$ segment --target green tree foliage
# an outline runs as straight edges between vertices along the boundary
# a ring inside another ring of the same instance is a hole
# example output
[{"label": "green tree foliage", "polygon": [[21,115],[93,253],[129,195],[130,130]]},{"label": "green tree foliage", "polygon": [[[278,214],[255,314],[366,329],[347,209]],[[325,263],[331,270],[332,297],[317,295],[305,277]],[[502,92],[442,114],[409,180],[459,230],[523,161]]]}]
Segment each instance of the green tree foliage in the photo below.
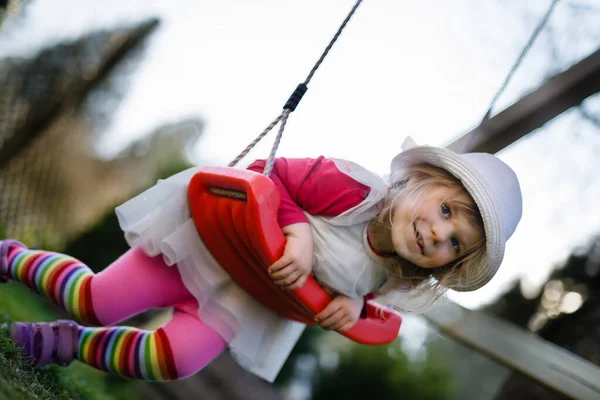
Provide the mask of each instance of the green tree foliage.
[{"label": "green tree foliage", "polygon": [[[598,326],[600,326],[600,235],[591,241],[588,248],[576,251],[568,259],[562,267],[554,271],[546,284],[534,299],[525,299],[516,286],[495,304],[489,307],[488,311],[495,313],[525,328],[532,329],[546,340],[558,345],[595,364],[600,364],[600,342],[598,334]],[[562,400],[566,397],[553,392],[519,373],[513,373],[497,396],[497,400],[514,400],[527,399]]]},{"label": "green tree foliage", "polygon": [[[576,251],[567,260],[562,267],[556,269],[550,276],[547,283],[536,297],[529,299],[525,298],[517,286],[514,287],[495,303],[489,307],[486,311],[496,314],[524,328],[535,328],[543,337],[555,341],[554,337],[562,337],[559,344],[567,344],[576,332],[574,329],[555,329],[569,321],[580,320],[584,312],[590,312],[594,309],[600,310],[600,235],[590,241],[588,248]],[[565,296],[571,293],[578,293],[583,300],[581,307],[570,312],[563,310],[562,305]],[[533,324],[535,317],[541,317],[541,323]]]},{"label": "green tree foliage", "polygon": [[[99,272],[109,265],[130,248],[124,239],[124,235],[120,227],[115,213],[112,211],[106,215],[93,227],[89,230],[68,243],[64,249],[64,253],[76,258],[88,265],[94,272]],[[190,167],[190,163],[181,159],[179,160],[174,160],[158,172],[156,179],[164,179]]]},{"label": "green tree foliage", "polygon": [[282,387],[289,383],[296,373],[295,366],[299,359],[300,358],[308,354],[313,355],[318,353],[318,345],[323,336],[328,333],[317,326],[308,326],[297,343],[281,370],[276,379],[275,384]]},{"label": "green tree foliage", "polygon": [[95,272],[99,272],[109,265],[129,249],[128,245],[121,230],[115,213],[112,212],[107,215],[94,227],[67,244],[64,253],[65,253],[80,260],[90,267]]},{"label": "green tree foliage", "polygon": [[378,346],[367,346],[355,344],[350,344],[339,353],[339,362],[336,367],[330,369],[319,367],[319,371],[315,375],[315,380],[313,388],[313,400],[338,399],[400,399],[407,400],[436,400],[452,398],[454,391],[452,379],[442,360],[435,355],[426,353],[425,358],[418,361],[410,360],[401,347],[401,341],[398,340],[388,345]]}]

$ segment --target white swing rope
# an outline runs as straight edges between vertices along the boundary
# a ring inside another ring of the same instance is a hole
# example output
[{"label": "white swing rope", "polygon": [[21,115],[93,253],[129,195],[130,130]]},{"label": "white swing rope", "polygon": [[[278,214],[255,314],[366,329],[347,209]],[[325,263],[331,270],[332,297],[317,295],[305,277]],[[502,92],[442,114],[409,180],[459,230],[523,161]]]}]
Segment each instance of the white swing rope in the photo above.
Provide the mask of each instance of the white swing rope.
[{"label": "white swing rope", "polygon": [[[358,0],[355,4],[322,54],[317,62],[312,69],[304,82],[297,87],[286,103],[283,110],[277,118],[227,166],[233,167],[244,157],[281,121],[281,125],[273,146],[265,166],[264,175],[269,176],[272,170],[277,149],[278,149],[285,126],[290,113],[294,111],[307,89],[308,84],[319,67],[362,1]],[[490,119],[493,108],[525,57],[528,52],[548,21],[555,7],[560,0],[553,0],[544,16],[534,31],[500,87],[495,94],[479,126]],[[463,150],[468,151],[480,131],[476,131],[470,138]]]},{"label": "white swing rope", "polygon": [[318,60],[303,83],[299,84],[286,103],[281,114],[227,166],[234,167],[243,157],[247,155],[250,150],[280,122],[281,124],[277,135],[264,169],[264,175],[269,176],[272,170],[275,159],[275,155],[280,143],[282,135],[284,130],[290,113],[294,111],[307,89],[308,84],[316,71],[324,60],[327,55],[360,4],[364,0],[357,0],[355,4]]},{"label": "white swing rope", "polygon": [[[486,112],[479,125],[480,126],[490,119],[494,107],[497,101],[506,88],[511,79],[535,41],[545,26],[559,0],[553,0],[544,16],[530,37],[530,38],[526,44],[500,87],[495,94]],[[469,151],[475,139],[482,131],[477,129],[463,148],[463,151]]]}]

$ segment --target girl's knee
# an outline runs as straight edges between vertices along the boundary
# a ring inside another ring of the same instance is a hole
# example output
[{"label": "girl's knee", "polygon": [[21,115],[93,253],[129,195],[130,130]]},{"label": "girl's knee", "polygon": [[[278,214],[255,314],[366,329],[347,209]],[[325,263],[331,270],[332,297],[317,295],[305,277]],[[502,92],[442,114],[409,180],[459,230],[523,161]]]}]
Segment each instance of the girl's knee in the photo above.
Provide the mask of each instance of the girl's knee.
[{"label": "girl's knee", "polygon": [[226,341],[214,330],[196,317],[176,309],[171,321],[163,327],[165,333],[170,343],[171,349],[179,377],[186,377],[194,374],[201,370],[223,352],[227,346]]}]

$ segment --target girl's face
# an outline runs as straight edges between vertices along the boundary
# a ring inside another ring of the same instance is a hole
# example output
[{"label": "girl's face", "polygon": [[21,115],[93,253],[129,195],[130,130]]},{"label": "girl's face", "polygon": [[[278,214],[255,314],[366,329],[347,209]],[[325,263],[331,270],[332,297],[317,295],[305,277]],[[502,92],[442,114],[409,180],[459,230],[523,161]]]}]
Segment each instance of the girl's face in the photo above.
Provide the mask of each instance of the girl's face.
[{"label": "girl's face", "polygon": [[470,220],[456,202],[469,203],[469,196],[465,193],[457,194],[455,190],[444,187],[433,187],[425,191],[416,205],[410,204],[411,199],[400,199],[394,209],[392,220],[392,242],[395,250],[399,256],[416,265],[423,268],[437,268],[456,260],[467,252],[483,239],[483,233],[476,223]]}]

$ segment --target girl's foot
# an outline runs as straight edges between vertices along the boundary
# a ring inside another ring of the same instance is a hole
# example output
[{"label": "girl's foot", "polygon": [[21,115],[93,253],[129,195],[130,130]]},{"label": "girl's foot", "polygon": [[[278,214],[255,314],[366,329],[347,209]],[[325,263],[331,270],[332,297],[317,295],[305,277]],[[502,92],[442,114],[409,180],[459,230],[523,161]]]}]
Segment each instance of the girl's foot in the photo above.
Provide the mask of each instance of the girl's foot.
[{"label": "girl's foot", "polygon": [[9,274],[8,255],[9,251],[12,246],[19,246],[25,248],[23,244],[15,240],[4,240],[0,242],[0,283],[4,283],[12,280]]},{"label": "girl's foot", "polygon": [[77,325],[74,321],[66,320],[60,320],[48,323],[12,323],[10,326],[9,335],[16,343],[17,347],[22,348],[23,354],[30,359],[34,367],[41,367],[45,365],[53,363],[65,366],[70,364],[76,357],[78,349],[78,332]]}]

